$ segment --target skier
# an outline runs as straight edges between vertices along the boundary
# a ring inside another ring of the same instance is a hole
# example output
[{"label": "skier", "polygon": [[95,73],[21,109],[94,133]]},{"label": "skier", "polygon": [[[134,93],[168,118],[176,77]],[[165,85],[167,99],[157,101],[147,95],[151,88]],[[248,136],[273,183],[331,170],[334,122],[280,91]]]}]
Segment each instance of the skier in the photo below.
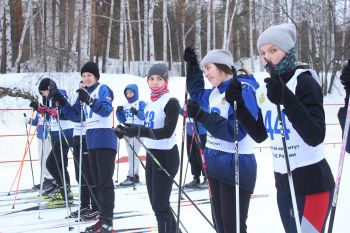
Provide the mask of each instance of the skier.
[{"label": "skier", "polygon": [[[80,215],[82,220],[86,221],[96,219],[100,213],[97,203],[97,193],[92,193],[92,189],[94,186],[92,174],[90,167],[90,165],[86,143],[86,122],[85,115],[83,115],[83,122],[75,122],[74,125],[73,137],[74,141],[74,147],[73,154],[74,158],[75,174],[76,180],[79,184],[79,172],[80,150],[80,135],[82,135],[82,143],[81,147],[82,151],[82,167],[81,188],[81,196]],[[79,210],[75,210],[77,211],[72,212],[70,216],[72,218],[77,218]],[[79,84],[79,89],[85,89],[85,85],[82,80]],[[78,98],[76,102],[80,102]],[[88,185],[90,185],[90,190]]]},{"label": "skier", "polygon": [[[43,190],[47,190],[51,189],[55,187],[54,180],[52,176],[49,172],[46,166],[46,162],[52,148],[51,144],[48,138],[48,127],[44,125],[45,121],[42,117],[39,123],[39,121],[41,114],[37,112],[39,105],[38,101],[34,100],[36,101],[31,101],[30,105],[29,106],[34,109],[32,110],[36,112],[35,117],[33,119],[27,115],[24,119],[25,124],[30,124],[37,127],[38,152],[39,162],[41,165],[43,170],[42,173],[44,178],[43,183]],[[43,101],[45,104],[46,100],[46,97],[43,97]],[[38,189],[40,188],[40,184],[36,185],[37,190]]]},{"label": "skier", "polygon": [[[70,189],[70,179],[69,174],[67,169],[68,163],[68,155],[69,147],[73,147],[73,123],[65,117],[64,113],[60,111],[57,113],[55,107],[56,109],[56,103],[51,99],[50,92],[58,92],[67,99],[66,91],[62,89],[58,89],[56,84],[51,78],[45,78],[40,81],[38,89],[41,95],[46,98],[46,105],[42,106],[38,108],[39,112],[42,113],[47,112],[50,116],[49,122],[50,124],[50,135],[52,143],[52,149],[47,159],[46,164],[47,169],[54,178],[56,183],[56,187],[52,190],[48,190],[43,193],[44,198],[46,196],[54,200],[65,200],[64,182],[66,185],[67,195],[68,200],[72,200],[73,196]],[[62,152],[64,166],[62,169],[61,154]],[[65,176],[65,183],[63,177],[63,171]],[[61,136],[61,140],[59,136],[62,128]],[[57,115],[59,113],[59,123]]]},{"label": "skier", "polygon": [[[207,188],[207,181],[204,172],[202,168],[202,162],[200,149],[205,147],[206,139],[206,135],[207,131],[206,130],[201,123],[197,123],[193,119],[186,117],[186,137],[187,153],[189,161],[191,168],[191,173],[193,176],[193,180],[182,187],[189,189],[203,189]],[[197,141],[195,137],[197,130],[199,135],[200,141],[200,145]],[[202,184],[200,181],[200,177],[202,173],[203,179]],[[183,115],[184,111],[181,107],[180,114]]]},{"label": "skier", "polygon": [[271,61],[276,71],[269,69],[270,77],[264,79],[266,85],[260,86],[256,93],[257,98],[260,109],[258,118],[250,116],[244,105],[245,101],[242,97],[242,86],[240,82],[232,82],[226,92],[226,98],[232,105],[235,100],[238,104],[238,118],[243,126],[256,142],[262,142],[269,136],[272,151],[275,180],[277,191],[277,200],[280,216],[286,233],[293,233],[297,232],[293,211],[291,192],[289,184],[283,144],[280,130],[278,126],[278,114],[276,105],[280,105],[282,116],[289,161],[292,174],[301,229],[302,233],[323,232],[329,211],[334,187],[334,179],[330,168],[325,158],[323,147],[326,126],[323,105],[323,97],[316,73],[312,70],[304,70],[296,66],[295,46],[296,42],[296,33],[294,24],[279,24],[266,29],[258,38],[257,45],[262,64],[266,65],[267,61]]},{"label": "skier", "polygon": [[[234,124],[234,112],[230,104],[225,101],[224,97],[225,91],[231,79],[236,76],[233,66],[233,58],[230,52],[224,49],[211,50],[202,60],[199,68],[199,66],[195,52],[191,47],[185,48],[184,57],[188,67],[186,77],[187,89],[191,97],[187,104],[188,116],[201,123],[207,130],[207,140],[204,153],[207,166],[208,176],[208,181],[212,191],[212,212],[217,232],[224,233],[229,233],[236,232],[236,221],[232,221],[236,216],[236,198],[239,198],[240,207],[240,232],[247,232],[247,227],[246,223],[251,195],[254,190],[256,179],[257,166],[254,154],[254,142],[246,133],[242,127],[238,125],[239,180],[239,197],[236,197],[235,175],[234,140],[235,135]],[[254,93],[258,85],[253,76],[239,76],[238,79],[245,83],[244,94],[244,98],[253,116],[257,115],[257,106]],[[205,89],[203,73],[214,88],[209,89]],[[209,106],[209,113],[201,109],[206,106]]]},{"label": "skier", "polygon": [[172,177],[167,176],[152,159],[148,152],[146,155],[146,181],[147,189],[151,205],[156,217],[158,225],[158,232],[162,233],[171,232],[176,232],[176,221],[170,207],[170,196],[173,182],[172,180],[175,176],[179,167],[179,153],[176,138],[175,131],[180,109],[179,101],[169,94],[168,85],[168,72],[167,67],[163,64],[153,64],[148,72],[147,81],[148,85],[151,90],[151,101],[145,106],[145,126],[137,126],[127,127],[117,126],[116,132],[119,136],[136,137],[142,137],[146,146]]},{"label": "skier", "polygon": [[[350,86],[350,60],[349,58],[347,65],[344,67],[340,76],[341,83],[342,83],[346,92],[345,102],[344,106],[339,109],[338,114],[338,118],[343,132],[344,130],[347,112],[347,108],[349,100]],[[346,152],[349,153],[350,153],[350,147],[349,138],[348,136],[346,147]]]},{"label": "skier", "polygon": [[84,232],[103,232],[105,233],[112,232],[113,224],[113,213],[115,197],[113,179],[112,181],[115,165],[115,160],[117,145],[117,139],[112,127],[112,103],[114,96],[112,91],[107,85],[99,83],[100,74],[96,63],[92,62],[86,62],[81,69],[81,76],[86,87],[86,90],[82,89],[77,89],[78,97],[77,102],[72,106],[64,99],[60,93],[55,93],[53,98],[60,103],[60,109],[66,114],[68,118],[76,122],[80,121],[81,113],[80,101],[84,103],[83,109],[86,120],[86,142],[88,150],[88,155],[94,182],[94,192],[97,192],[97,195],[101,209],[97,223],[86,228]]},{"label": "skier", "polygon": [[[124,91],[124,95],[126,98],[128,103],[127,103],[122,106],[118,106],[116,111],[116,115],[119,122],[124,124],[133,125],[143,125],[144,121],[144,109],[146,105],[145,101],[139,100],[139,96],[138,87],[136,84],[130,84],[125,87]],[[133,150],[139,153],[141,145],[137,140],[128,138],[130,144],[127,144],[128,162],[129,166],[128,173],[126,180],[120,183],[121,186],[131,186],[136,183],[139,183],[139,160],[135,156]]]}]

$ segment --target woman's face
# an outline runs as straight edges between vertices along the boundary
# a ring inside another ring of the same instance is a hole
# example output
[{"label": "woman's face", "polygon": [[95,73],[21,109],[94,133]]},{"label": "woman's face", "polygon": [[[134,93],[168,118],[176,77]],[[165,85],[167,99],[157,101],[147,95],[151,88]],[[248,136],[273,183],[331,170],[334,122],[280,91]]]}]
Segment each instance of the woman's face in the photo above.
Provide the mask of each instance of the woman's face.
[{"label": "woman's face", "polygon": [[49,90],[42,90],[44,91],[40,91],[40,94],[45,97],[48,97],[49,93]]},{"label": "woman's face", "polygon": [[165,81],[161,76],[157,75],[151,75],[147,80],[147,82],[150,88],[158,88],[162,87],[165,83]]},{"label": "woman's face", "polygon": [[203,71],[204,76],[205,76],[212,85],[213,87],[217,87],[218,86],[227,79],[228,75],[219,69],[218,68],[215,64],[211,63],[210,63],[206,65],[205,64]]},{"label": "woman's face", "polygon": [[95,77],[92,73],[86,72],[85,71],[82,75],[82,78],[83,82],[87,88],[88,87],[93,86],[97,81]]},{"label": "woman's face", "polygon": [[265,44],[261,46],[259,52],[260,57],[260,61],[264,66],[266,65],[266,61],[265,59],[269,60],[275,65],[277,65],[282,59],[286,54],[285,52],[276,46],[269,44]]}]

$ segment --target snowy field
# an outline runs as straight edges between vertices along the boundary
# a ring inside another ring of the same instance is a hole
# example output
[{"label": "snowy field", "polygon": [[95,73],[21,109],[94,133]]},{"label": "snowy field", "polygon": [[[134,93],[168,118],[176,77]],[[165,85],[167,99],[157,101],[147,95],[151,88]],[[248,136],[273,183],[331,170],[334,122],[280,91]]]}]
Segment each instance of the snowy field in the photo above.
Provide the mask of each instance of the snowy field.
[{"label": "snowy field", "polygon": [[[6,196],[9,191],[20,164],[16,162],[3,162],[22,159],[25,143],[25,137],[14,137],[8,138],[0,137],[0,169],[1,173],[0,184],[0,232],[68,232],[68,223],[75,228],[70,232],[78,232],[78,227],[74,221],[65,219],[67,213],[66,208],[16,213],[4,216],[5,213],[37,205],[38,201],[35,197],[36,193],[18,194],[15,209],[12,209],[14,195]],[[255,191],[256,197],[251,200],[248,221],[248,232],[255,233],[282,233],[283,229],[278,212],[276,199],[272,166],[272,157],[268,148],[268,143],[256,144],[256,157],[258,165],[258,173]],[[140,172],[141,183],[135,191],[131,188],[118,188],[114,190],[116,194],[114,228],[119,232],[156,232],[156,221],[149,203],[145,185],[144,173]],[[16,74],[0,75],[0,87],[15,87],[37,93],[38,80],[44,77],[50,77],[57,81],[58,87],[67,89],[69,94],[73,96],[71,100],[75,100],[75,91],[80,80],[79,73],[59,74]],[[325,105],[327,129],[325,152],[335,177],[336,175],[340,150],[341,132],[336,115],[340,105]],[[338,233],[348,232],[350,215],[349,211],[350,179],[349,157],[346,156],[345,161],[333,232]],[[109,85],[114,92],[115,98],[113,103],[115,107],[124,103],[123,89],[127,84],[134,83],[138,84],[140,93],[140,99],[148,101],[150,93],[146,83],[146,79],[128,75],[122,75],[102,74],[100,81]],[[214,232],[212,228],[188,201],[183,201],[181,205],[181,220],[188,232],[195,233],[200,232],[207,233]],[[0,111],[0,134],[16,134],[25,133],[22,111]],[[200,191],[189,191],[188,195],[196,202],[207,218],[211,219],[210,206],[207,200],[209,195],[207,190]],[[170,79],[170,91],[183,104],[185,84],[185,78],[175,77]],[[28,108],[29,101],[18,98],[3,97],[0,101],[0,109],[7,108]],[[20,190],[33,187],[30,167],[30,163],[26,161],[19,187]],[[333,94],[325,98],[325,104],[343,104],[342,89],[339,84]],[[119,181],[124,181],[128,166],[124,161],[119,167]],[[33,161],[35,182],[38,183],[40,175],[39,162]],[[173,210],[177,211],[177,190],[174,186],[171,198]],[[180,117],[177,129],[178,145],[181,145],[182,120]],[[72,160],[70,160],[69,167],[72,185],[76,185]],[[31,147],[32,158],[37,160],[36,138]],[[124,142],[122,141],[120,151],[120,157],[127,156]],[[266,73],[257,73],[256,77],[260,80],[267,76]],[[186,183],[193,179],[188,170]],[[91,223],[81,223],[80,230],[91,224]],[[183,168],[185,173],[187,161],[185,153]],[[148,228],[143,230],[134,230],[130,228]],[[116,171],[113,180],[118,179]],[[73,187],[73,192],[77,193],[77,188]],[[141,150],[141,155],[145,154],[145,150]],[[31,111],[23,111],[30,115]],[[77,207],[72,207],[73,212]],[[175,177],[178,182],[179,177]]]}]

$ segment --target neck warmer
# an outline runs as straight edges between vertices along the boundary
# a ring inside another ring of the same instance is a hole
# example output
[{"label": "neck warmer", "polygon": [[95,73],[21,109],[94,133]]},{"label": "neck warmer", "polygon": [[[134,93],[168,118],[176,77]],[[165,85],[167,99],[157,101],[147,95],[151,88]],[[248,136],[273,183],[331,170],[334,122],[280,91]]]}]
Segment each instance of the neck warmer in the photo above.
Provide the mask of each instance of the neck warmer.
[{"label": "neck warmer", "polygon": [[285,57],[283,57],[281,61],[277,64],[277,71],[280,73],[278,74],[282,74],[289,71],[294,70],[296,66],[296,62],[295,47],[294,47],[287,53]]},{"label": "neck warmer", "polygon": [[166,81],[162,87],[158,88],[151,88],[150,86],[151,92],[151,99],[152,101],[156,101],[158,99],[163,95],[164,95],[164,94],[169,92],[168,87],[168,81]]}]

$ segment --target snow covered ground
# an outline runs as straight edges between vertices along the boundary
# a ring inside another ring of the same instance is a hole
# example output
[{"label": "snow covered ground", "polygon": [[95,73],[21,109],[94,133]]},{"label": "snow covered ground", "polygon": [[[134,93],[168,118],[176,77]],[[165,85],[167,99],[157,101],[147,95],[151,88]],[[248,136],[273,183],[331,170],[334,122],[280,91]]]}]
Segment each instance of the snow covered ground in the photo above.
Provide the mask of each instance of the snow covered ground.
[{"label": "snow covered ground", "polygon": [[[14,210],[12,208],[12,202],[14,195],[6,196],[11,187],[20,163],[1,163],[2,161],[21,160],[23,155],[25,139],[16,137],[7,139],[0,137],[0,168],[1,173],[0,184],[0,232],[68,232],[68,222],[65,218],[67,213],[65,208],[40,211],[40,220],[38,211],[24,212],[3,216],[7,212],[21,209],[37,205],[37,198],[27,204],[29,198],[34,196],[38,193],[19,194]],[[263,233],[270,232],[277,233],[284,232],[279,216],[277,207],[272,166],[272,157],[268,148],[268,143],[257,144],[256,155],[258,166],[258,173],[255,194],[267,194],[267,196],[254,198],[251,201],[248,220],[248,232],[255,233]],[[144,183],[144,174],[141,172],[141,183],[135,191],[131,188],[115,189],[116,198],[114,211],[116,215],[113,228],[121,230],[118,232],[137,232],[137,230],[127,230],[127,228],[150,227],[156,226],[156,221],[148,200]],[[59,87],[65,88],[72,97],[72,102],[75,98],[75,90],[80,80],[79,73],[63,74],[52,74],[16,74],[0,75],[0,86],[21,88],[37,94],[38,80],[44,77],[51,77],[57,81]],[[326,122],[331,124],[327,126],[326,144],[325,148],[326,156],[335,177],[337,172],[340,150],[341,133],[339,125],[331,125],[338,122],[336,115],[339,105],[326,105]],[[338,233],[348,232],[350,215],[349,211],[350,179],[349,159],[348,155],[345,159],[343,174],[333,232]],[[134,83],[139,84],[140,98],[147,101],[149,97],[149,90],[146,83],[146,79],[128,75],[122,75],[102,74],[101,82],[109,85],[114,92],[115,98],[113,105],[117,106],[125,102],[123,90],[127,84]],[[181,208],[181,220],[188,232],[214,232],[210,226],[193,206],[184,201]],[[15,111],[0,111],[0,134],[9,133],[24,133],[23,115]],[[210,206],[207,202],[208,190],[187,192],[189,196],[195,201],[206,216],[210,219]],[[175,77],[170,79],[170,92],[183,103],[184,96],[185,78]],[[5,97],[0,100],[0,108],[27,108],[30,102],[19,98]],[[32,188],[32,181],[30,163],[26,162],[24,166],[19,189]],[[325,98],[325,104],[339,104],[343,102],[343,89],[339,86],[332,95]],[[128,163],[120,163],[118,181],[124,181],[127,171]],[[177,212],[177,190],[175,186],[171,197],[173,209]],[[39,180],[40,172],[38,161],[33,161],[36,184]],[[181,145],[181,127],[182,119],[179,119],[177,130],[178,144]],[[75,185],[73,164],[70,159],[69,169],[72,184]],[[31,150],[33,159],[37,158],[35,138]],[[121,142],[120,157],[126,156],[125,143]],[[78,227],[72,219],[69,224],[74,225],[72,232],[78,232]],[[261,80],[265,77],[266,73],[257,73],[256,77]],[[185,153],[183,167],[185,172],[187,157]],[[81,223],[80,230],[91,224]],[[153,227],[142,232],[157,231]],[[189,170],[186,182],[192,179]],[[116,171],[113,180],[118,179]],[[73,192],[77,193],[77,188],[73,188]],[[146,154],[143,149],[141,155]],[[77,207],[72,207],[73,212]]]}]

